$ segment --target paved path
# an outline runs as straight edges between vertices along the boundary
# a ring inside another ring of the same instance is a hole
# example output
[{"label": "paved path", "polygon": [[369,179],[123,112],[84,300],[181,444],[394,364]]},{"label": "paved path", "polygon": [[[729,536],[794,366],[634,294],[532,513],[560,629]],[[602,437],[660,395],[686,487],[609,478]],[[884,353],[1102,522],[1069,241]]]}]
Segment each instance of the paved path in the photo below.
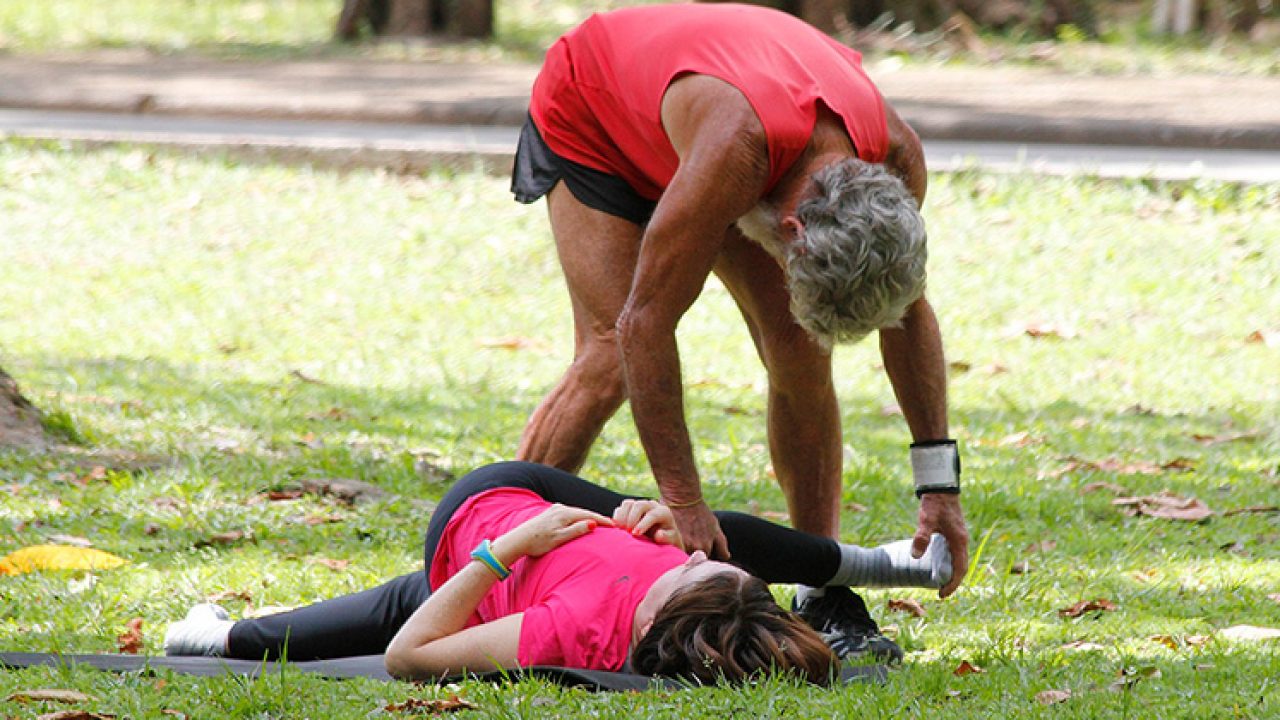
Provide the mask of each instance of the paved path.
[{"label": "paved path", "polygon": [[[375,166],[417,171],[446,164],[468,169],[478,165],[500,173],[509,171],[518,133],[515,127],[228,118],[206,118],[107,113],[0,109],[0,134],[90,144],[126,143],[168,146],[190,151],[229,152],[281,161],[304,161],[331,166]],[[1113,176],[1149,176],[1173,179],[1200,177],[1239,182],[1280,182],[1280,151],[1014,143],[925,139],[927,165],[936,172],[978,166],[994,171]]]},{"label": "paved path", "polygon": [[[464,64],[329,60],[274,62],[223,61],[186,57],[153,56],[139,51],[104,51],[87,54],[0,57],[0,107],[106,111],[149,114],[416,123],[517,125],[524,116],[535,66],[515,64]],[[868,73],[925,139],[999,140],[1025,142],[1147,145],[1280,150],[1280,78],[1197,76],[1157,78],[1146,76],[1092,77],[1014,68],[957,69],[940,67],[901,67],[887,62],[869,64]]]}]

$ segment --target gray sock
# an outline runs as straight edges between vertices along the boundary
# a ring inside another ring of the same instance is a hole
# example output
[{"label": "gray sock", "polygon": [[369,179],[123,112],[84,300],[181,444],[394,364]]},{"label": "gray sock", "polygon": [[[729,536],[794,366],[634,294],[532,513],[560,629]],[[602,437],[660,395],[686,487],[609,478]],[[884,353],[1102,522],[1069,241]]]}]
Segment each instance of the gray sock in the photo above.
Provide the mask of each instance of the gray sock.
[{"label": "gray sock", "polygon": [[873,548],[865,548],[854,545],[840,544],[841,560],[838,572],[827,584],[861,587],[911,587],[940,588],[950,580],[952,573],[951,556],[944,536],[934,533],[927,550],[920,559],[911,559],[911,538]]}]

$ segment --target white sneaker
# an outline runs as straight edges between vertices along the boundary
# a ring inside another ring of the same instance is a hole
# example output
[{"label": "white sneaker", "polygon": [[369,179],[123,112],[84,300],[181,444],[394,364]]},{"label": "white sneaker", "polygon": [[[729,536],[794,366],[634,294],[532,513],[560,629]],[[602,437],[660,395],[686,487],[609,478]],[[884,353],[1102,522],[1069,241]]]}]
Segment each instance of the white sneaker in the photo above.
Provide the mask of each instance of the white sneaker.
[{"label": "white sneaker", "polygon": [[205,656],[221,656],[225,654],[227,641],[231,627],[234,623],[225,609],[217,604],[202,603],[192,607],[181,621],[169,625],[165,635],[164,648],[166,655]]}]

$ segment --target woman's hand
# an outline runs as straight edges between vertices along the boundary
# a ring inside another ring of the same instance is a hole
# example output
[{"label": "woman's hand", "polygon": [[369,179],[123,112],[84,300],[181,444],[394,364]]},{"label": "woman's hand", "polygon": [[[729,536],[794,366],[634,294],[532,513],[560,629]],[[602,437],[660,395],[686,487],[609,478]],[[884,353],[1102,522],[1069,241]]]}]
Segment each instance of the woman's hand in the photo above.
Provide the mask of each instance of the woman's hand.
[{"label": "woman's hand", "polygon": [[588,534],[598,526],[611,526],[615,523],[609,518],[589,510],[558,504],[554,504],[543,512],[504,534],[494,542],[494,551],[507,566],[523,556],[540,556],[578,537]]},{"label": "woman's hand", "polygon": [[657,501],[626,499],[614,510],[613,521],[616,527],[629,531],[635,536],[647,536],[657,544],[674,546],[683,549],[683,542],[675,521],[673,512],[665,505]]}]

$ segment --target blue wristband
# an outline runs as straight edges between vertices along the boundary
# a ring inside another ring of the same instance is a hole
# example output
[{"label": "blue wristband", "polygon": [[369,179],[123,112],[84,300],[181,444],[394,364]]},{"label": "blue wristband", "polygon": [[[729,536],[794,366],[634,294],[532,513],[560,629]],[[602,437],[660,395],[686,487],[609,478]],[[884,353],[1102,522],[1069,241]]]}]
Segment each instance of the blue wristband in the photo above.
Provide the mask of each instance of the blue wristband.
[{"label": "blue wristband", "polygon": [[490,569],[497,577],[500,580],[505,580],[512,572],[492,553],[490,539],[484,539],[480,543],[470,554],[471,558],[480,562]]}]

